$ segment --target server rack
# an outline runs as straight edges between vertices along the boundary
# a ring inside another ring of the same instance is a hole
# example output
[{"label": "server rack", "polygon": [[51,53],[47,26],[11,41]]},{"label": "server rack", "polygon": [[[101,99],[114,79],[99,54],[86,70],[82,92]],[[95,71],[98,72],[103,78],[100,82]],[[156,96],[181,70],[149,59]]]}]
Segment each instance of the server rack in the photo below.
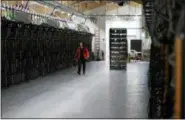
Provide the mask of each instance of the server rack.
[{"label": "server rack", "polygon": [[32,80],[40,76],[44,76],[54,72],[60,70],[74,66],[74,57],[76,49],[80,41],[84,42],[91,53],[91,46],[92,34],[84,32],[76,31],[68,29],[62,29],[56,28],[49,26],[31,24],[26,24],[26,23],[8,20],[2,16],[1,23],[1,29],[3,29],[1,37],[1,41],[2,53],[1,51],[2,58],[1,62],[2,66],[1,73],[2,77],[1,78],[1,87],[6,88],[18,84]]},{"label": "server rack", "polygon": [[138,52],[142,52],[142,40],[140,39],[132,39],[130,43],[131,43],[130,46],[131,50],[136,50]]},{"label": "server rack", "polygon": [[125,69],[127,68],[126,64],[127,66],[127,29],[123,28],[111,28],[109,32],[110,36],[110,69]]}]

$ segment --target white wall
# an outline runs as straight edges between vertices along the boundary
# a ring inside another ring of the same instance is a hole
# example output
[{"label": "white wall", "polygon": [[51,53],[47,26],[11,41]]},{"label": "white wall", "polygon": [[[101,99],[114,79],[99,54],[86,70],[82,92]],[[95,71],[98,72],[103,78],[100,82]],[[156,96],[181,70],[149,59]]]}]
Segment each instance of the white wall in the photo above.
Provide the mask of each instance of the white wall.
[{"label": "white wall", "polygon": [[[98,29],[100,30],[100,51],[104,51],[105,54],[106,48],[105,33],[105,21],[106,21],[105,17],[97,17],[97,22],[95,23],[90,22],[90,20],[86,20],[88,21],[85,23],[88,27],[89,26],[90,29],[95,29],[93,30]],[[100,14],[105,14],[105,7],[98,7],[100,8],[96,8],[92,10],[85,12],[85,14],[97,14],[95,13]],[[93,38],[92,46],[92,50],[93,52],[95,51],[94,48],[95,39]],[[95,30],[93,33],[94,35]],[[101,56],[100,57],[101,59]]]},{"label": "white wall", "polygon": [[[106,62],[108,67],[109,65],[110,52],[109,45],[109,29],[112,28],[127,28],[127,34],[128,48],[128,52],[130,52],[130,40],[133,39],[141,39],[141,35],[142,29],[138,29],[142,27],[141,17],[137,17],[133,16],[132,19],[133,20],[126,20],[122,17],[115,17],[114,19],[106,20],[105,25],[106,23]],[[120,9],[114,10],[107,12],[107,15],[113,15],[111,14],[120,15],[142,15],[142,7],[135,7],[127,5],[124,6],[119,8]],[[131,36],[133,37],[130,37]]]},{"label": "white wall", "polygon": [[116,9],[106,12],[107,15],[113,15],[111,14],[122,15],[126,14],[129,15],[127,14],[132,15],[141,15],[142,13],[142,6],[140,5],[135,7],[130,5],[125,5],[121,7],[120,7],[117,9]]},{"label": "white wall", "polygon": [[[127,36],[128,48],[128,52],[130,52],[130,40],[133,39],[141,39],[141,29],[134,29],[137,28],[141,28],[140,19],[138,18],[137,17],[135,21],[126,21],[120,20],[118,17],[117,19],[110,21],[106,21],[106,62],[109,63],[109,51],[110,53],[109,44],[109,29],[112,28],[126,28],[127,30],[127,34],[128,38]],[[131,35],[136,35],[133,37],[128,37]]]},{"label": "white wall", "polygon": [[[131,28],[140,28],[143,26],[141,17],[133,18],[133,20],[131,20],[127,21],[122,18],[119,17],[111,19],[103,17],[98,17],[98,20],[96,24],[93,23],[88,20],[86,23],[94,34],[94,32],[93,30],[97,28],[100,28],[100,42],[101,50],[103,50],[105,54],[107,63],[109,63],[109,29],[112,28],[128,28],[127,31],[128,35],[128,53],[130,50],[130,40],[133,39],[142,39],[143,41],[143,45],[144,49],[148,49],[150,45],[150,39],[148,40],[145,39],[144,32],[142,29],[128,29]],[[123,6],[118,8],[111,11],[105,11],[105,7],[100,7],[90,11],[89,11],[84,14],[97,14],[116,15],[142,15],[142,6],[140,6],[134,7],[129,5],[125,5]],[[129,37],[131,35],[133,35],[133,37]],[[94,50],[94,45],[92,46]],[[94,40],[93,39],[93,44],[94,44]],[[105,39],[104,41],[102,40]]]},{"label": "white wall", "polygon": [[[97,24],[94,23],[89,20],[88,21],[87,19],[85,24],[89,27],[91,33],[94,34],[95,34],[95,30],[99,29],[100,31],[100,42],[101,40],[100,45],[100,50],[106,51],[105,50],[105,41],[102,40],[105,39],[105,28],[102,28],[98,27],[102,24],[105,24],[101,22],[106,20],[101,20],[101,19],[97,21]],[[96,51],[94,49],[95,41],[95,37],[93,37],[92,44],[92,52]]]}]

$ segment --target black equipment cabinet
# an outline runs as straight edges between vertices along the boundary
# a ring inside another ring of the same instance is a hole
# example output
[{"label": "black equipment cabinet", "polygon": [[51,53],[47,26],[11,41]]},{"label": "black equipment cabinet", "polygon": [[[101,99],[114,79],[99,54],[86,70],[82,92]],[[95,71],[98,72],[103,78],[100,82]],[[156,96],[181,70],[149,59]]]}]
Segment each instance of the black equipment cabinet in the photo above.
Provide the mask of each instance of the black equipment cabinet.
[{"label": "black equipment cabinet", "polygon": [[91,48],[92,34],[84,32],[82,32],[66,29],[60,29],[48,26],[41,25],[27,24],[19,22],[12,21],[2,18],[1,23],[2,34],[1,35],[1,47],[2,53],[1,51],[2,58],[1,62],[2,68],[2,81],[2,88],[28,81],[32,80],[40,76],[43,76],[56,71],[67,68],[72,67],[75,63],[74,59],[76,50],[79,45],[80,41],[84,42],[91,53]]},{"label": "black equipment cabinet", "polygon": [[111,28],[109,32],[110,36],[110,69],[126,69],[127,65],[127,53],[128,55],[127,50],[127,30],[123,28]]},{"label": "black equipment cabinet", "polygon": [[135,39],[131,40],[131,42],[130,46],[131,50],[136,50],[138,52],[142,52],[142,40],[137,39],[133,40]]}]

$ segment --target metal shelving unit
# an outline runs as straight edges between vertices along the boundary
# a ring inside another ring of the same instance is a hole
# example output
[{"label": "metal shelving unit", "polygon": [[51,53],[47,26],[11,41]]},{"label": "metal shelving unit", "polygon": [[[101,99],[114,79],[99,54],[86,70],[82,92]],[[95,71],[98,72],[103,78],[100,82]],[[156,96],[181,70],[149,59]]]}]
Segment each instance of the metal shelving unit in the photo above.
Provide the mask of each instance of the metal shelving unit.
[{"label": "metal shelving unit", "polygon": [[127,30],[123,28],[111,28],[109,32],[110,34],[110,69],[126,69],[127,61]]},{"label": "metal shelving unit", "polygon": [[98,28],[95,32],[95,51],[101,50],[100,49],[100,33]]}]

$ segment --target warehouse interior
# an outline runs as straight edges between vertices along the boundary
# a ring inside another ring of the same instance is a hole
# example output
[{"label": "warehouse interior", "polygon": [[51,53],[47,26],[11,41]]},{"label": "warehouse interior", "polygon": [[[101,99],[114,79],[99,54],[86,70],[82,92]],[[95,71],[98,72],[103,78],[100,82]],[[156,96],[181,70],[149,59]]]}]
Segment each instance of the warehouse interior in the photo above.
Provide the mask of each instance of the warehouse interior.
[{"label": "warehouse interior", "polygon": [[[156,119],[185,118],[185,61],[185,36],[185,0],[179,0],[98,0],[91,1],[87,0],[75,0],[37,1],[27,0],[13,1],[2,0],[1,3],[1,119],[54,119],[77,118],[102,118],[106,119],[111,118],[127,118]],[[83,41],[83,46],[87,48],[88,58],[86,60],[86,71],[83,75],[78,73],[80,59],[75,58],[79,50]]]}]

